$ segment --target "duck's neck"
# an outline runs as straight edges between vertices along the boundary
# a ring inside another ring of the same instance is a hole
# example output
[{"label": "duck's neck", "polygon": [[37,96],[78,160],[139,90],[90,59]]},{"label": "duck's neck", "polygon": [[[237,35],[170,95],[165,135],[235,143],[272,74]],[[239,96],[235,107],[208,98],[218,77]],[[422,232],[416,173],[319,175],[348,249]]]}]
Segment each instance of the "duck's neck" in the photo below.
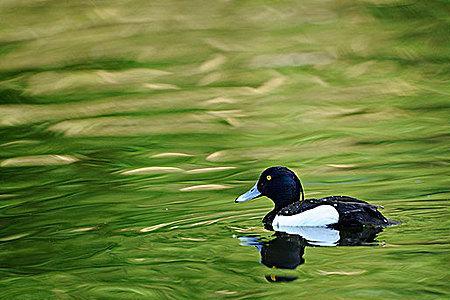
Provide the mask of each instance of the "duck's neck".
[{"label": "duck's neck", "polygon": [[287,185],[287,187],[281,190],[282,191],[278,190],[274,193],[267,195],[273,202],[275,206],[273,210],[268,213],[263,219],[263,222],[266,228],[267,229],[272,230],[272,223],[275,217],[279,211],[288,206],[294,203],[299,202],[304,200],[304,191],[301,183],[299,179],[295,177],[296,184]]},{"label": "duck's neck", "polygon": [[[276,212],[278,212],[282,209],[294,203],[296,203],[300,201],[300,192],[298,191],[286,191],[285,193],[277,195],[278,196],[274,199],[271,200],[273,201],[275,206],[273,210]],[[302,199],[303,201],[303,196]]]},{"label": "duck's neck", "polygon": [[278,189],[267,195],[271,199],[275,205],[274,210],[277,212],[286,207],[294,203],[304,200],[304,191],[300,180],[296,177],[289,179],[283,186],[283,188]]}]

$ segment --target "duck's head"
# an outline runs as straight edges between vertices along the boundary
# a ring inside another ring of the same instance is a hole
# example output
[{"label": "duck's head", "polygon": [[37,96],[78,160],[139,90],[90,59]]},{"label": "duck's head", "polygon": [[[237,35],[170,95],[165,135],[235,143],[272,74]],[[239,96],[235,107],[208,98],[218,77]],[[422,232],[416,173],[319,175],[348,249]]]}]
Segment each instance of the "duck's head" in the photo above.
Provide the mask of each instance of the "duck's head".
[{"label": "duck's head", "polygon": [[303,188],[299,179],[294,172],[287,168],[282,166],[277,166],[268,168],[262,172],[256,184],[247,192],[236,198],[235,202],[238,203],[244,202],[263,196],[270,198],[274,203],[276,208],[280,209],[290,204],[300,200],[300,193],[303,201],[304,195]]}]

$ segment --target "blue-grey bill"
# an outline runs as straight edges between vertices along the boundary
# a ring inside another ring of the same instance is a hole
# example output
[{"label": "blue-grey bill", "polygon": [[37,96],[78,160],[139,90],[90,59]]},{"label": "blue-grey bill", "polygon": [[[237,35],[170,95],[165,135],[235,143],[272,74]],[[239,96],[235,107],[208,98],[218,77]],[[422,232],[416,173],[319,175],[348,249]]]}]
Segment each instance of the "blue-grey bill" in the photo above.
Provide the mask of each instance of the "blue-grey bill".
[{"label": "blue-grey bill", "polygon": [[257,187],[257,182],[250,190],[236,198],[235,202],[238,203],[246,202],[247,201],[257,198],[261,196],[261,194]]}]

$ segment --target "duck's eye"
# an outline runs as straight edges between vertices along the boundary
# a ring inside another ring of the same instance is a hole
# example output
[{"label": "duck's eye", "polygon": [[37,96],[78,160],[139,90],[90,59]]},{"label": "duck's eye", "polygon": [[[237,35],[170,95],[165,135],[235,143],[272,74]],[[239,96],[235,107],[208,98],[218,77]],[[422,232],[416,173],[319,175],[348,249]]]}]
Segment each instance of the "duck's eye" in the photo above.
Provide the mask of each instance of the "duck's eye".
[{"label": "duck's eye", "polygon": [[269,182],[272,178],[270,175],[267,175],[266,178]]}]

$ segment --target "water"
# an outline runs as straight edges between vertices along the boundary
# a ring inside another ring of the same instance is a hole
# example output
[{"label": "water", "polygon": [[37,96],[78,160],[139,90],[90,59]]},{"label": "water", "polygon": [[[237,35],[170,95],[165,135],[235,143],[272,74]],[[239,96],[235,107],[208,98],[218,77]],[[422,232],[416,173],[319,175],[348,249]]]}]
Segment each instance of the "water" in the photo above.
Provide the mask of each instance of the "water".
[{"label": "water", "polygon": [[[433,299],[449,297],[449,159],[449,31],[448,4],[444,1],[354,1],[248,2],[46,1],[1,1],[0,7],[0,299],[97,299],[205,298],[366,299]],[[233,203],[234,198],[252,186],[259,173],[270,165],[286,165],[298,172],[308,196],[350,195],[385,207],[383,214],[403,224],[388,228],[372,239],[352,246],[342,243],[336,246],[312,244],[298,236],[281,236],[262,229],[261,218],[272,208],[269,200],[263,198],[240,205]],[[278,265],[290,268],[269,268]]]}]

